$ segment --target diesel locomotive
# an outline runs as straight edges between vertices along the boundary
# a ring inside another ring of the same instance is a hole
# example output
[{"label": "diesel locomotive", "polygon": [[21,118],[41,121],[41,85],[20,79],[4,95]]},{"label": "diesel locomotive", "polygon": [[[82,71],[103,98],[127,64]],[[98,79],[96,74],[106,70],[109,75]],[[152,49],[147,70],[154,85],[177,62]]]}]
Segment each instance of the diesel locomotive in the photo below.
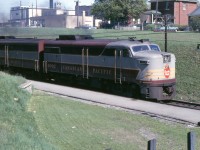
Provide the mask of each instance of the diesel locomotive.
[{"label": "diesel locomotive", "polygon": [[48,77],[52,76],[70,81],[78,80],[80,82],[87,82],[87,84],[101,88],[110,89],[115,88],[122,89],[122,91],[127,92],[128,91],[134,95],[138,95],[146,99],[168,100],[174,98],[176,91],[175,64],[176,60],[174,54],[170,53],[162,52],[157,44],[155,44],[146,39],[138,40],[134,38],[130,38],[126,40],[114,39],[94,39],[90,36],[82,35],[64,35],[56,39],[29,39],[0,36],[0,64],[1,68],[5,68],[36,73],[44,77]]}]

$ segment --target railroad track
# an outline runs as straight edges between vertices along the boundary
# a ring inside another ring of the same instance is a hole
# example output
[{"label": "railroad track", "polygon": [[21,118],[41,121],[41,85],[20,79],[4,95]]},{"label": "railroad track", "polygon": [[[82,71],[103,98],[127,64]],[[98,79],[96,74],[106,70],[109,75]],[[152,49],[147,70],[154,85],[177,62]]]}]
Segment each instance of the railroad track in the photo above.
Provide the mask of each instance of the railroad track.
[{"label": "railroad track", "polygon": [[160,102],[163,103],[169,105],[180,107],[193,109],[198,110],[200,110],[200,104],[198,103],[187,102],[176,100],[166,100],[168,101],[164,101]]}]

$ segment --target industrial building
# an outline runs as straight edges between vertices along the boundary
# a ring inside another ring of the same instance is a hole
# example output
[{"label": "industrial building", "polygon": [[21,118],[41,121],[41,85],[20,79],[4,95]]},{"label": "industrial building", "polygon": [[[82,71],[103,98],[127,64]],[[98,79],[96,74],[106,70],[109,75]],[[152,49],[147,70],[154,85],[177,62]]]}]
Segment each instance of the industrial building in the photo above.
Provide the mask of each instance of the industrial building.
[{"label": "industrial building", "polygon": [[69,28],[73,28],[81,26],[94,26],[94,19],[90,12],[91,12],[91,6],[78,6],[78,3],[76,3],[75,10],[63,10],[62,8],[62,4],[59,2],[55,2],[54,4],[53,0],[49,0],[49,8],[42,8],[35,6],[37,7],[31,6],[33,7],[27,6],[22,6],[12,7],[10,10],[10,17],[9,24],[14,27],[50,27]]}]

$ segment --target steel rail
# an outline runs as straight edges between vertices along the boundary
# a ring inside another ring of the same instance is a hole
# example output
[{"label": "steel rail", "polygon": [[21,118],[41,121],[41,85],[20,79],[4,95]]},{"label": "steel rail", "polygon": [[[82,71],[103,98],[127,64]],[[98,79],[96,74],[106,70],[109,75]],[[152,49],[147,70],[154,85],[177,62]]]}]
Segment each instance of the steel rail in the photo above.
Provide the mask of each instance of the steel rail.
[{"label": "steel rail", "polygon": [[160,101],[160,103],[165,103],[163,104],[170,105],[180,107],[187,108],[191,109],[200,110],[200,103],[196,103],[188,102],[177,100],[168,100],[164,101]]}]

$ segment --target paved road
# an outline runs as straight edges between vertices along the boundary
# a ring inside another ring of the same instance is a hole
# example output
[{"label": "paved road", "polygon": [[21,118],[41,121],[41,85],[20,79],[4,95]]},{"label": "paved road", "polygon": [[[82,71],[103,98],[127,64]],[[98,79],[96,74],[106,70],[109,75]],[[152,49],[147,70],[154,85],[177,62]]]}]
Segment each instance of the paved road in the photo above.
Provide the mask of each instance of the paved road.
[{"label": "paved road", "polygon": [[147,112],[152,114],[156,114],[164,117],[173,118],[175,119],[184,121],[195,124],[200,124],[200,111],[198,110],[194,110],[190,109],[171,106],[161,104],[150,102],[140,100],[136,100],[131,98],[122,97],[108,94],[80,89],[69,87],[64,86],[56,85],[34,81],[32,81],[32,84],[36,89],[46,91],[76,98],[84,99],[104,104],[112,105],[114,106],[135,110],[142,112]]}]

